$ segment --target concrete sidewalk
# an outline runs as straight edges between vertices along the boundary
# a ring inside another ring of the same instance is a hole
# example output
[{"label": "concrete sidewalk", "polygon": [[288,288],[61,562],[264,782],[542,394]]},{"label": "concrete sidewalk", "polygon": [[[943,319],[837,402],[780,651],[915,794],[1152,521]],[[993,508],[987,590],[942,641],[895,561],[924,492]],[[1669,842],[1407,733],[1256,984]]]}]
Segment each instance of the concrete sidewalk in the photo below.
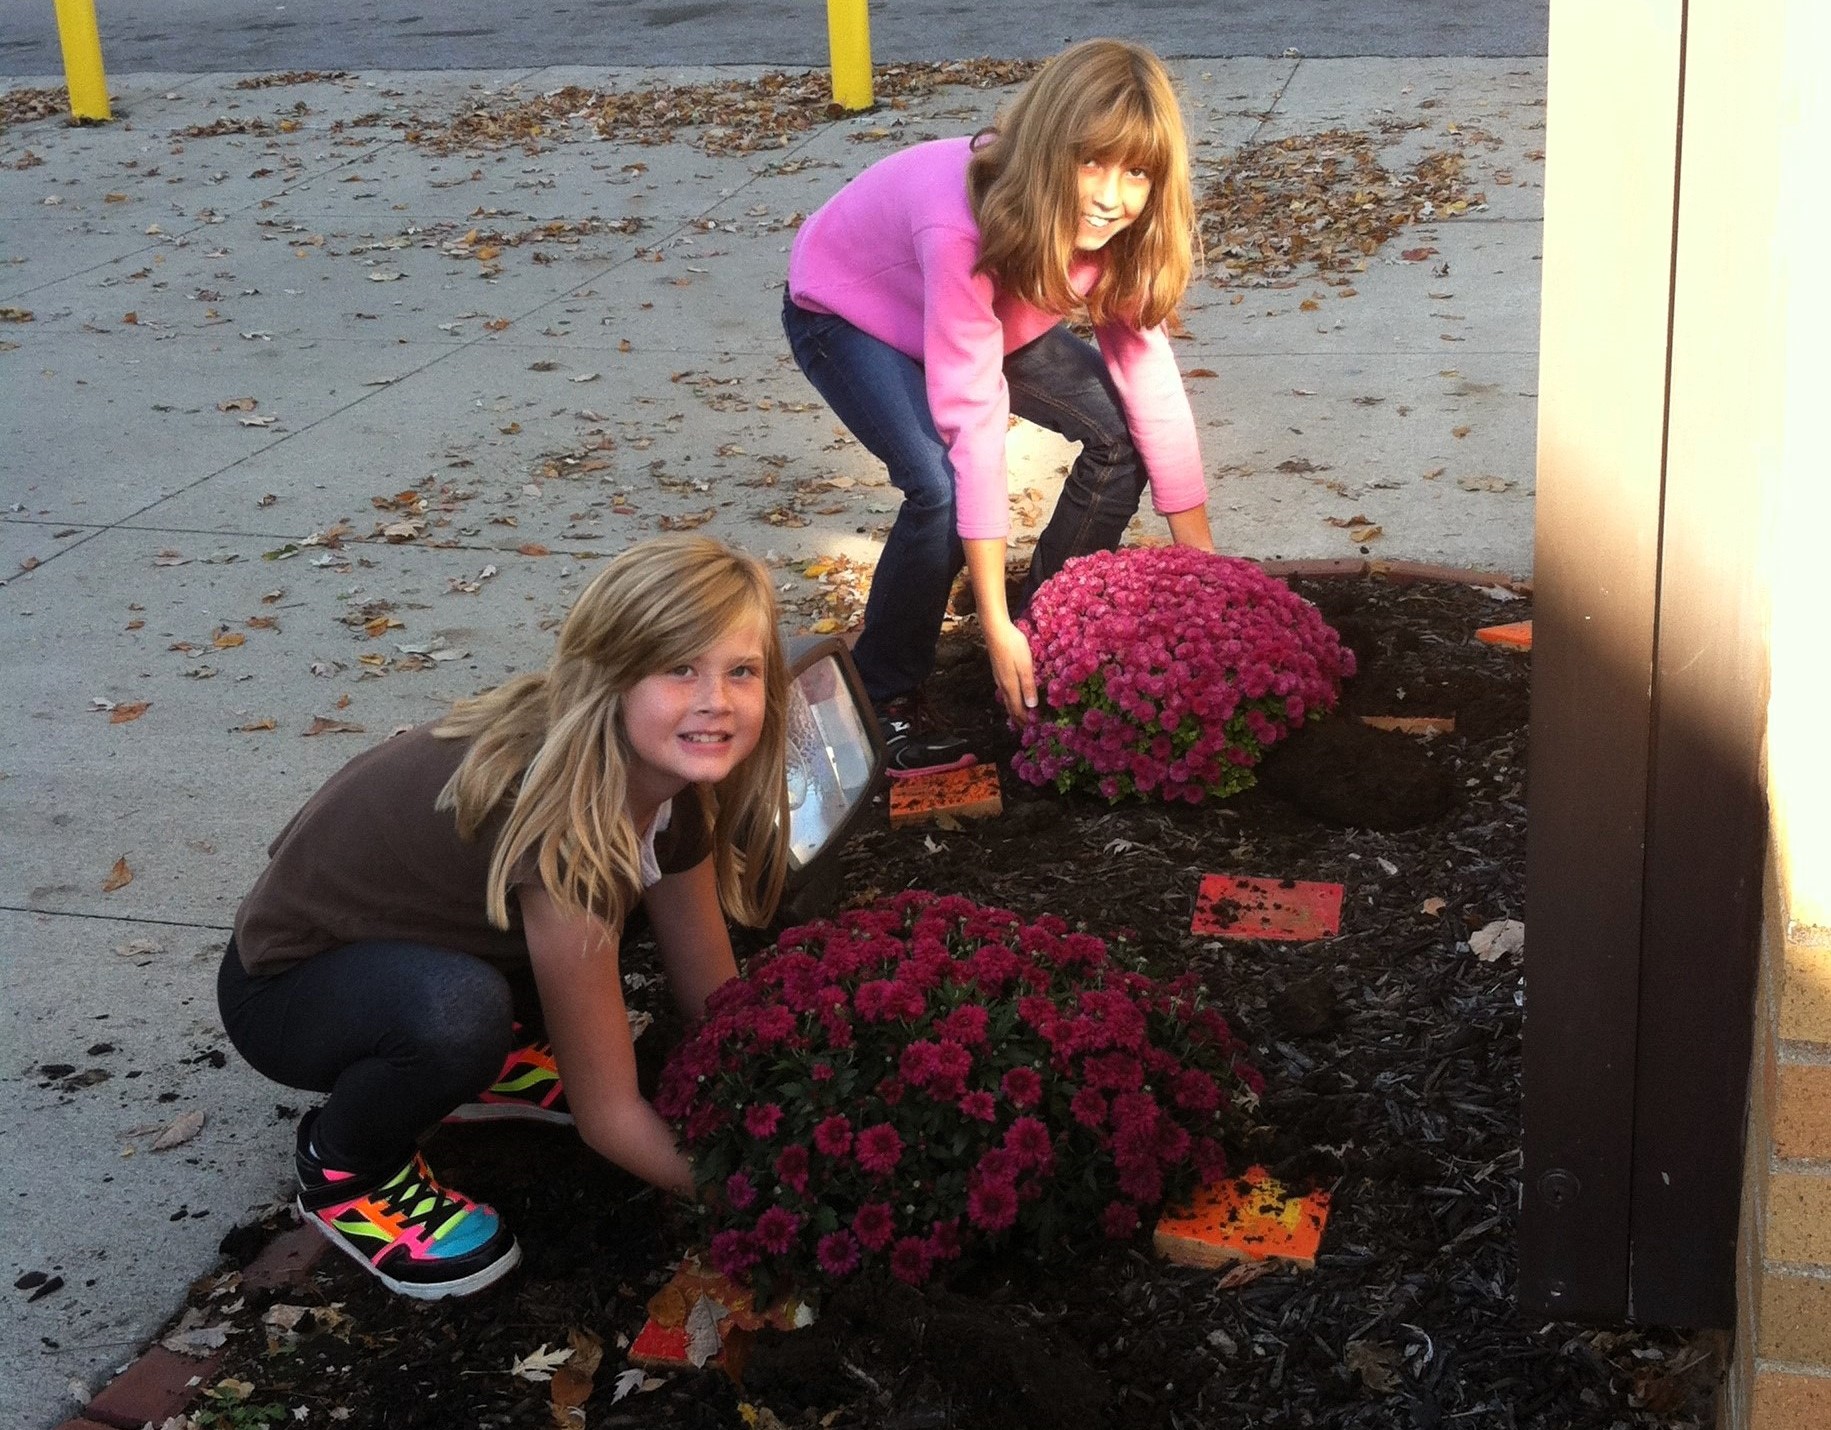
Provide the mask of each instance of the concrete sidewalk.
[{"label": "concrete sidewalk", "polygon": [[[546,656],[549,630],[598,558],[671,524],[691,524],[774,559],[796,624],[834,618],[839,607],[800,565],[833,554],[868,565],[897,502],[875,463],[842,435],[787,357],[778,322],[785,255],[797,218],[892,145],[977,129],[1009,90],[946,88],[897,110],[818,123],[779,148],[719,156],[699,128],[652,147],[549,131],[526,145],[436,152],[423,141],[456,113],[577,85],[621,89],[754,77],[732,69],[380,73],[243,89],[234,75],[115,75],[119,121],[93,130],[29,120],[0,132],[0,656],[9,675],[0,760],[0,1062],[11,1076],[0,1122],[0,1184],[13,1278],[37,1271],[63,1284],[21,1288],[0,1337],[0,1424],[52,1425],[158,1329],[231,1226],[285,1192],[295,1094],[267,1084],[236,1060],[215,1022],[212,977],[233,912],[279,826],[322,778],[366,745]],[[1339,128],[1369,133],[1387,170],[1453,151],[1486,202],[1388,241],[1344,291],[1300,271],[1283,287],[1192,286],[1180,352],[1203,436],[1218,541],[1249,557],[1377,556],[1530,572],[1544,78],[1541,60],[1179,60],[1202,183],[1242,144]],[[1021,535],[1052,502],[1065,446],[1022,429],[1013,488]],[[168,1151],[151,1150],[159,1131],[199,1111],[203,1130]]]}]

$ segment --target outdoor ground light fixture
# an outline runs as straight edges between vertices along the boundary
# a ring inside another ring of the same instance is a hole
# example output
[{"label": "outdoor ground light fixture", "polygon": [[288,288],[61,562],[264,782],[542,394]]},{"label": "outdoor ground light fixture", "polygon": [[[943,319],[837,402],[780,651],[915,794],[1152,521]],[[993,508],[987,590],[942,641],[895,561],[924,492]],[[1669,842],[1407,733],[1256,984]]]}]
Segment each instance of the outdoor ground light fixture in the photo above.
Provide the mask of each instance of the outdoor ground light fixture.
[{"label": "outdoor ground light fixture", "polygon": [[787,720],[787,766],[790,842],[782,917],[797,921],[818,916],[830,908],[838,889],[837,853],[867,807],[882,775],[886,755],[878,725],[846,644],[835,636],[800,636],[787,641],[790,681]]}]

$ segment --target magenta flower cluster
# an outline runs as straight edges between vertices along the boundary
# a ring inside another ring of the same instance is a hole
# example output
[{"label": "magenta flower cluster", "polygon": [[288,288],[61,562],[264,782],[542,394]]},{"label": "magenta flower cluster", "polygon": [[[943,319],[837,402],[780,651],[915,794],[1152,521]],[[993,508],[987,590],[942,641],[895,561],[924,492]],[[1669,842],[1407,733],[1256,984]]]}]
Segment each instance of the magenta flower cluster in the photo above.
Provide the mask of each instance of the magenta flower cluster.
[{"label": "magenta flower cluster", "polygon": [[678,1127],[694,1168],[715,1268],[768,1294],[789,1283],[806,1289],[877,1265],[914,1285],[979,1246],[1011,1243],[1040,1253],[1086,1236],[1131,1237],[1156,1205],[1221,1175],[1262,1083],[1224,1019],[1204,1001],[1193,973],[1164,983],[1126,967],[1120,952],[1050,916],[1033,922],[959,898],[910,891],[865,909],[786,931],[773,950],[711,996],[707,1018],[667,1063],[654,1105]]},{"label": "magenta flower cluster", "polygon": [[1039,589],[1020,625],[1029,637],[1040,705],[1021,729],[1013,770],[1032,784],[1090,788],[1112,801],[1135,795],[1191,802],[1233,794],[1253,783],[1252,769],[1270,745],[1336,704],[1342,680],[1355,672],[1354,658],[1312,605],[1252,563],[1179,546],[1099,552],[1070,561]]}]

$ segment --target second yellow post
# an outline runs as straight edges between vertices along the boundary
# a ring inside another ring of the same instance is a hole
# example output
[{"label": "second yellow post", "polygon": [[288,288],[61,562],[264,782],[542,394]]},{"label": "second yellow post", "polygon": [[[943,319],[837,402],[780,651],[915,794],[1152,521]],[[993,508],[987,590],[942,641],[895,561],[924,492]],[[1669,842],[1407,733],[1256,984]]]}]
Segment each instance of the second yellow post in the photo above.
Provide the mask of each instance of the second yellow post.
[{"label": "second yellow post", "polygon": [[829,41],[834,102],[849,110],[869,109],[874,103],[867,0],[828,0]]},{"label": "second yellow post", "polygon": [[71,118],[81,121],[105,121],[111,118],[97,22],[93,0],[56,0],[55,9],[70,101]]}]

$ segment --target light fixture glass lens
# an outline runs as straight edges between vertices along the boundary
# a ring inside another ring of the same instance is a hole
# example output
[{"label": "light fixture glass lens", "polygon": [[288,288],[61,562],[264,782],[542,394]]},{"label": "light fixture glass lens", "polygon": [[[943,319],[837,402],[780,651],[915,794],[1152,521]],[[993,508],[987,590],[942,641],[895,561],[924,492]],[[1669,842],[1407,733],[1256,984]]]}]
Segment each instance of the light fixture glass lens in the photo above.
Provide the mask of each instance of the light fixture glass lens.
[{"label": "light fixture glass lens", "polygon": [[806,867],[869,786],[872,767],[872,745],[860,712],[835,660],[824,658],[803,672],[791,687],[789,696],[787,770],[791,827],[790,857],[795,867]]}]

